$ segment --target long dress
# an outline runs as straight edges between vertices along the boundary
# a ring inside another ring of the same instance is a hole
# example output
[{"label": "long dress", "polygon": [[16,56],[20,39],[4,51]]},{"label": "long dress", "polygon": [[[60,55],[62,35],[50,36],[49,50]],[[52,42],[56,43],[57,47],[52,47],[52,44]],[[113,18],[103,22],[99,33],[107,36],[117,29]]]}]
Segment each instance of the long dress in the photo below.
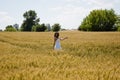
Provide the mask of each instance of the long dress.
[{"label": "long dress", "polygon": [[61,49],[60,40],[59,38],[58,38],[55,43],[54,49],[56,50],[60,50]]}]

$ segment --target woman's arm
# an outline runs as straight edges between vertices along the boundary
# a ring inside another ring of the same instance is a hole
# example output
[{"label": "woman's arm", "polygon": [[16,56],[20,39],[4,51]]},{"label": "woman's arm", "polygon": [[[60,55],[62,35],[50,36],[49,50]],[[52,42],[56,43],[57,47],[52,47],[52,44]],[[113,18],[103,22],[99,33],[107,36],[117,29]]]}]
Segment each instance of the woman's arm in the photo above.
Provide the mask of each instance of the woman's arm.
[{"label": "woman's arm", "polygon": [[67,37],[63,38],[60,38],[60,40],[64,40],[69,38]]}]

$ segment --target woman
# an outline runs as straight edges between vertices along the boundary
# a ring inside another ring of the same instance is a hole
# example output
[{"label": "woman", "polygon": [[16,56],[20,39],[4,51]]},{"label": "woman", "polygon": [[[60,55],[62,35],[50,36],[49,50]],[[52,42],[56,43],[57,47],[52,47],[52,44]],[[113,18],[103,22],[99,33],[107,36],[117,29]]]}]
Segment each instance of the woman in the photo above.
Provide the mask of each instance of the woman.
[{"label": "woman", "polygon": [[68,37],[63,38],[59,38],[59,33],[57,32],[55,32],[54,37],[54,42],[53,46],[54,50],[60,50],[61,49],[60,40],[68,39],[66,38]]}]

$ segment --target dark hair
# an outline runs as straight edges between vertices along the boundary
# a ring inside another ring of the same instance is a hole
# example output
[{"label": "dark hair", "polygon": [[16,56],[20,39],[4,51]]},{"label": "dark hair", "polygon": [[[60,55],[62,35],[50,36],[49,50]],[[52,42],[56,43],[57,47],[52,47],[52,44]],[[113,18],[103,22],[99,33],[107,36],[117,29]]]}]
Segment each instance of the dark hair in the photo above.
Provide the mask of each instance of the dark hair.
[{"label": "dark hair", "polygon": [[59,33],[57,31],[54,35],[55,38],[58,38],[59,37]]}]

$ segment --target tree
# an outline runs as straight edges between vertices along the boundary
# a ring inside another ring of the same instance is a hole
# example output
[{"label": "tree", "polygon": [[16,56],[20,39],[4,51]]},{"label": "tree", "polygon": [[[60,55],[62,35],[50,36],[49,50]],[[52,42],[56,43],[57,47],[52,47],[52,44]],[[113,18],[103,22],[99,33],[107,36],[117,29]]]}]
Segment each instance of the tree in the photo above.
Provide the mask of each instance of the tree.
[{"label": "tree", "polygon": [[31,10],[27,11],[23,14],[23,16],[25,19],[22,24],[21,29],[23,31],[31,31],[33,26],[38,24],[39,20],[40,21],[38,17],[37,19],[37,15],[35,11]]},{"label": "tree", "polygon": [[16,30],[12,25],[8,25],[8,27],[7,25],[5,31],[15,32]]},{"label": "tree", "polygon": [[43,32],[48,28],[44,25],[46,24],[43,24],[36,26],[36,31],[39,32]]},{"label": "tree", "polygon": [[48,28],[44,25],[46,24],[40,24],[42,25],[38,24],[32,27],[32,31],[41,32],[43,32]]},{"label": "tree", "polygon": [[109,10],[105,10],[107,9],[103,10],[102,9],[100,10],[95,10],[91,11],[89,15],[87,16],[85,16],[87,17],[83,19],[83,21],[79,27],[78,30],[89,31],[112,31],[115,23],[116,21],[116,15],[113,9]]},{"label": "tree", "polygon": [[47,28],[44,23],[40,25],[41,27],[41,31],[45,31]]},{"label": "tree", "polygon": [[53,25],[52,28],[53,31],[59,31],[61,28],[60,24],[57,23]]},{"label": "tree", "polygon": [[117,20],[115,24],[115,29],[119,31],[120,31],[120,15],[117,15]]},{"label": "tree", "polygon": [[36,32],[36,27],[39,25],[36,25],[32,26],[32,31]]},{"label": "tree", "polygon": [[120,27],[118,27],[117,30],[120,31]]}]

